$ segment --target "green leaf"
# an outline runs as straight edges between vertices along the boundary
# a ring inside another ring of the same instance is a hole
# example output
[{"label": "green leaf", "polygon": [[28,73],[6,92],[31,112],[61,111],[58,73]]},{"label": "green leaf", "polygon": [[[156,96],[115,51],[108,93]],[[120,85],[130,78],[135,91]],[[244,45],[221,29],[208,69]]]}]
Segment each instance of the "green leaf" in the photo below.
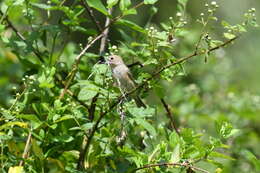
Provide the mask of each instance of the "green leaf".
[{"label": "green leaf", "polygon": [[36,157],[37,157],[41,160],[44,160],[44,156],[43,152],[41,148],[35,139],[33,139],[31,140],[32,146],[32,150]]},{"label": "green leaf", "polygon": [[107,5],[108,3],[107,8],[110,8],[117,4],[119,0],[107,0]]},{"label": "green leaf", "polygon": [[24,0],[17,0],[12,4],[15,5],[19,5],[23,4]]},{"label": "green leaf", "polygon": [[156,136],[156,131],[154,127],[148,122],[146,120],[139,118],[137,118],[135,119],[136,123],[140,125],[144,128],[154,137]]},{"label": "green leaf", "polygon": [[128,27],[139,32],[144,33],[146,32],[143,28],[132,22],[128,20],[122,19],[121,19],[117,21],[116,24],[123,25]]},{"label": "green leaf", "polygon": [[108,11],[107,10],[101,1],[102,0],[87,0],[88,5],[93,8],[94,8],[107,16],[109,15]]},{"label": "green leaf", "polygon": [[260,160],[258,159],[257,158],[253,153],[247,150],[243,150],[245,151],[242,151],[242,153],[252,164],[253,162],[253,164],[255,167],[256,171],[258,171],[259,173],[260,169]]},{"label": "green leaf", "polygon": [[[88,100],[94,97],[99,91],[99,87],[89,81],[85,81],[81,81],[79,85],[83,86],[80,91],[78,95],[78,98],[81,100]],[[84,82],[84,84],[82,83]]]},{"label": "green leaf", "polygon": [[180,154],[180,144],[177,144],[174,149],[171,156],[170,162],[174,163],[178,163],[180,160],[181,159]]},{"label": "green leaf", "polygon": [[120,4],[119,5],[120,9],[122,12],[126,11],[131,4],[131,0],[120,0]]},{"label": "green leaf", "polygon": [[40,3],[31,3],[31,5],[37,7],[41,9],[48,10],[49,10],[53,7],[52,6]]},{"label": "green leaf", "polygon": [[40,125],[41,127],[42,122],[40,121],[36,115],[32,114],[22,114],[18,115],[15,117],[25,119],[30,121],[32,123],[33,127],[33,129],[35,129],[39,127]]},{"label": "green leaf", "polygon": [[153,4],[157,2],[159,0],[144,0],[144,4]]},{"label": "green leaf", "polygon": [[140,107],[141,108],[135,107],[129,107],[127,108],[128,110],[134,117],[139,117],[137,118],[144,117],[142,118],[146,117],[150,117],[154,115],[155,111],[155,109],[153,108],[149,108],[151,107],[144,109],[146,108]]},{"label": "green leaf", "polygon": [[215,151],[212,152],[208,155],[212,157],[222,158],[230,160],[235,160],[235,159],[227,155],[217,152],[213,152]]},{"label": "green leaf", "polygon": [[235,35],[230,33],[225,33],[223,34],[225,38],[230,39],[236,38],[235,37]]},{"label": "green leaf", "polygon": [[27,128],[28,126],[28,124],[24,122],[20,122],[17,121],[13,122],[9,122],[4,124],[0,126],[0,130],[1,130],[5,129],[10,128],[15,125],[20,127],[23,128]]}]

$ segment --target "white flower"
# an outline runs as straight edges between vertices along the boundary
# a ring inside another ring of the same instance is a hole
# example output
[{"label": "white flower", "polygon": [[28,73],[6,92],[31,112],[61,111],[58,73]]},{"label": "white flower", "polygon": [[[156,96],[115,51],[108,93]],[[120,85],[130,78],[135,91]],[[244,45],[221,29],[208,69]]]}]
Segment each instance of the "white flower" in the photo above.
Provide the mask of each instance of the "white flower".
[{"label": "white flower", "polygon": [[176,15],[177,17],[181,17],[182,15],[179,11]]},{"label": "white flower", "polygon": [[211,4],[212,5],[214,6],[217,5],[216,1],[212,1]]}]

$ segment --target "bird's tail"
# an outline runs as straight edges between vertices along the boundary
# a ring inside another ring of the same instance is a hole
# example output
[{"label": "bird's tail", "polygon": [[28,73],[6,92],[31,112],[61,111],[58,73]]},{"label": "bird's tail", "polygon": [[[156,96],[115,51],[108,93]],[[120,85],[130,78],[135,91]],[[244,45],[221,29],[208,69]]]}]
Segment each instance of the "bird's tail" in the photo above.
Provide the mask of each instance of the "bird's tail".
[{"label": "bird's tail", "polygon": [[138,107],[142,107],[146,108],[147,107],[143,102],[139,96],[135,96],[134,99],[137,106]]}]

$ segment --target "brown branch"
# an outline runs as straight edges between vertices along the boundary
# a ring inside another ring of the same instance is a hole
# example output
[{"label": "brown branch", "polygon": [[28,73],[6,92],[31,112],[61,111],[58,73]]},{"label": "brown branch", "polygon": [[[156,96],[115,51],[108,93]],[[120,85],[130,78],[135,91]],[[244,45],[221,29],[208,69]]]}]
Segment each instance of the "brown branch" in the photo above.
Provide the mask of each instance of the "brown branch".
[{"label": "brown branch", "polygon": [[160,99],[167,113],[166,116],[167,114],[167,116],[170,120],[171,128],[175,130],[178,135],[180,135],[179,131],[175,124],[172,113],[169,106],[162,97],[161,99]]},{"label": "brown branch", "polygon": [[92,99],[91,105],[90,106],[88,110],[89,114],[89,120],[92,121],[93,121],[96,107],[96,102],[100,93],[97,93]]},{"label": "brown branch", "polygon": [[94,15],[93,11],[88,5],[85,0],[81,0],[82,5],[83,5],[91,19],[95,25],[97,29],[100,33],[103,31],[101,25],[100,27],[100,22],[98,21]]},{"label": "brown branch", "polygon": [[22,156],[23,160],[20,161],[19,166],[23,166],[24,163],[24,158],[25,160],[28,156],[28,154],[30,147],[30,145],[32,134],[31,130],[28,135],[26,143],[23,154]]},{"label": "brown branch", "polygon": [[150,168],[162,166],[167,166],[167,167],[171,166],[176,167],[184,167],[188,169],[189,168],[193,170],[195,170],[205,173],[210,173],[210,172],[201,168],[193,166],[188,163],[159,163],[155,164],[151,164],[145,165],[141,167],[137,168],[130,172],[135,172],[139,170]]},{"label": "brown branch", "polygon": [[[9,19],[8,16],[5,16],[4,20],[7,22],[8,26],[9,27],[13,30],[18,37],[29,47],[31,48],[33,52],[38,58],[42,63],[43,61],[43,60],[40,54],[33,46],[29,44],[25,38],[12,23]],[[0,9],[0,15],[4,16],[2,15],[4,15]]]},{"label": "brown branch", "polygon": [[[104,32],[103,36],[101,40],[100,49],[99,51],[100,55],[105,51],[107,41],[109,30],[109,28],[111,21],[109,17],[106,17],[105,26]],[[111,7],[108,11],[109,15],[111,15],[113,10]]]}]

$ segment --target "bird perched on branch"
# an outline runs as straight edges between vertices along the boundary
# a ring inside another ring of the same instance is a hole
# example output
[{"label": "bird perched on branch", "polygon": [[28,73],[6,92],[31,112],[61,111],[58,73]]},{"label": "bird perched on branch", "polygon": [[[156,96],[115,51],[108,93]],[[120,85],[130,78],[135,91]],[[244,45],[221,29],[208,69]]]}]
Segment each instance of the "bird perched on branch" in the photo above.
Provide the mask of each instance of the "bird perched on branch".
[{"label": "bird perched on branch", "polygon": [[[120,90],[123,90],[123,94],[131,91],[135,89],[136,87],[136,85],[129,69],[125,64],[120,56],[116,55],[110,55],[108,59],[108,63],[110,66],[112,70],[113,76],[116,79],[119,86]],[[146,108],[146,106],[136,92],[132,94],[131,93],[131,97],[135,100],[137,106]]]}]

